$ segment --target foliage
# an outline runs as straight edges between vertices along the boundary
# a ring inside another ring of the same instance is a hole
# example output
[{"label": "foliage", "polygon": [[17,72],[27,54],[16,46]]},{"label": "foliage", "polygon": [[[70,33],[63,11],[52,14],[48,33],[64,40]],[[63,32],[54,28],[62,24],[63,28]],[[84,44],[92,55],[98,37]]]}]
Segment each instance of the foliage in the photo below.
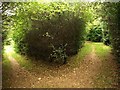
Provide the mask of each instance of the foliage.
[{"label": "foliage", "polygon": [[102,35],[103,37],[102,32],[102,28],[101,30],[100,26],[92,26],[94,27],[90,29],[88,34],[87,37],[87,38],[89,41],[100,42],[102,41]]},{"label": "foliage", "polygon": [[54,47],[59,48],[60,46],[60,44],[65,45],[66,43],[68,44],[66,47],[66,54],[68,55],[72,55],[77,53],[80,47],[82,47],[83,43],[84,43],[85,25],[85,19],[83,19],[82,11],[80,11],[81,9],[77,6],[81,4],[75,4],[75,5],[67,3],[58,2],[50,3],[45,3],[29,2],[25,3],[21,2],[23,3],[19,3],[16,9],[16,13],[13,18],[13,21],[14,23],[12,27],[13,33],[13,39],[15,43],[15,50],[20,53],[30,55],[47,58],[52,52],[52,47],[50,47],[51,44],[55,46]]},{"label": "foliage", "polygon": [[111,45],[110,37],[109,30],[104,30],[103,33],[103,43],[106,45]]},{"label": "foliage", "polygon": [[114,53],[117,55],[118,59],[119,62],[120,58],[120,45],[119,47],[120,43],[120,21],[119,23],[120,19],[120,15],[119,17],[120,11],[120,2],[116,2],[118,3],[104,3],[102,7],[104,9],[102,9],[104,13],[102,15],[103,20],[106,24],[108,29],[109,29],[111,41]]},{"label": "foliage", "polygon": [[[4,44],[4,40],[6,39],[8,32],[8,30],[6,26],[5,28],[6,24],[5,26],[6,23],[8,26],[9,19],[7,17],[7,15],[5,15],[5,11],[8,10],[6,8],[8,7],[9,3],[2,3],[1,7],[3,11],[2,12],[2,17],[3,21],[2,28],[3,28],[2,33],[2,39],[3,43],[1,44]],[[4,9],[5,9],[5,10],[4,11]],[[5,18],[4,19],[4,17],[5,17]],[[8,19],[8,20],[7,21],[7,19]]]},{"label": "foliage", "polygon": [[[3,20],[3,42],[5,39],[8,44],[11,39],[11,36],[15,43],[15,48],[16,52],[23,54],[34,55],[32,56],[37,55],[41,57],[49,57],[50,54],[54,51],[52,47],[50,45],[52,44],[56,49],[57,51],[61,46],[59,45],[65,45],[67,42],[66,51],[66,55],[68,56],[76,54],[81,47],[83,46],[85,38],[86,29],[88,34],[86,39],[93,41],[103,41],[105,45],[109,45],[111,42],[114,49],[114,52],[116,52],[117,56],[120,56],[119,44],[119,32],[119,3],[102,3],[98,2],[92,3],[71,3],[61,2],[41,3],[36,2],[16,3],[12,3],[14,2],[8,3],[6,2],[2,4],[3,10],[2,16]],[[7,13],[6,15],[6,10],[10,11],[11,14]],[[11,34],[7,35],[10,30]],[[10,39],[6,39],[6,37],[10,38]]]},{"label": "foliage", "polygon": [[9,31],[10,33],[11,27],[13,23],[12,20],[13,22],[12,18],[13,19],[12,17],[14,16],[14,12],[15,10],[14,9],[17,5],[17,3],[7,2],[2,2],[2,4],[0,8],[2,8],[2,39],[3,43],[2,43],[4,46],[5,42],[9,42],[9,40],[7,40],[8,36]]},{"label": "foliage", "polygon": [[97,2],[92,2],[94,3],[90,3],[88,7],[89,9],[90,14],[91,12],[91,18],[93,19],[89,19],[91,20],[87,22],[87,24],[86,29],[88,34],[86,38],[88,40],[98,42],[102,42],[107,45],[111,45],[110,44],[109,29],[108,31],[107,26],[105,23],[105,22],[102,21],[102,13],[103,13],[105,12],[102,12],[101,7],[102,9],[103,3]]},{"label": "foliage", "polygon": [[51,63],[53,60],[57,62],[61,61],[62,60],[64,65],[65,64],[67,63],[66,58],[67,60],[66,49],[67,44],[64,45],[60,45],[60,48],[59,46],[57,50],[52,44],[52,46],[53,50],[51,54],[50,55],[50,59]]},{"label": "foliage", "polygon": [[[20,52],[22,53],[20,54],[25,54],[26,49],[26,45],[23,39],[24,39],[25,32],[26,33],[29,29],[30,25],[29,22],[30,24],[28,14],[26,10],[26,7],[26,6],[30,4],[28,3],[18,3],[18,6],[16,7],[15,14],[13,18],[13,22],[12,29],[13,32],[11,33],[13,34],[12,39],[14,40],[15,44],[15,48],[16,52]],[[24,8],[23,6],[24,4]],[[20,51],[19,50],[20,47]],[[26,11],[26,14],[25,12]]]}]

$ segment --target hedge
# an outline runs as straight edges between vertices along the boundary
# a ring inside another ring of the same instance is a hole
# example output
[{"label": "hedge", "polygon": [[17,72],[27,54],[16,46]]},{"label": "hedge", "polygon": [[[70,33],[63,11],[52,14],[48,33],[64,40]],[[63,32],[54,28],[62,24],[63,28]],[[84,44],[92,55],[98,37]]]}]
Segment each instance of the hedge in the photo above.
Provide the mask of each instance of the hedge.
[{"label": "hedge", "polygon": [[62,46],[67,45],[65,46],[66,50],[65,51],[67,56],[73,55],[77,53],[79,49],[80,48],[81,48],[84,42],[85,26],[85,22],[79,9],[76,9],[75,6],[67,3],[53,2],[55,3],[42,4],[31,2],[33,3],[25,3],[20,6],[16,12],[17,13],[15,17],[16,19],[15,21],[14,19],[15,26],[14,27],[13,40],[15,41],[15,45],[16,51],[22,54],[26,54],[32,56],[36,56],[36,55],[42,58],[48,58],[53,51],[53,47],[57,49],[57,50]]},{"label": "hedge", "polygon": [[107,13],[105,17],[107,17],[107,20],[106,20],[109,30],[111,38],[112,48],[113,46],[113,51],[117,57],[119,62],[120,62],[120,2],[115,2],[117,3],[104,3],[105,6],[103,7],[108,9],[105,10],[107,10],[106,14]]}]

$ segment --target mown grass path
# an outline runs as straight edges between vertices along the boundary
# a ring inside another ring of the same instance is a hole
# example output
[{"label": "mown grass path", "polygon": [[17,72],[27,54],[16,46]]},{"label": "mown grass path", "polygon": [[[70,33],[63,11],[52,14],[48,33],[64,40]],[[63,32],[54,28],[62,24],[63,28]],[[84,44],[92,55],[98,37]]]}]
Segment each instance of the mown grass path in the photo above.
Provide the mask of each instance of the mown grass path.
[{"label": "mown grass path", "polygon": [[[26,88],[24,87],[31,88],[116,88],[117,86],[118,75],[117,70],[118,70],[117,63],[114,56],[111,53],[111,48],[100,43],[95,43],[87,42],[80,52],[76,55],[72,57],[68,58],[68,64],[60,66],[53,66],[53,64],[50,64],[42,60],[37,61],[33,60],[27,60],[26,57],[21,56],[12,51],[6,54],[7,59],[3,61],[3,74],[9,75],[3,78],[3,87],[17,87]],[[5,61],[8,60],[11,62],[6,65]],[[5,74],[7,73],[6,70],[9,70],[9,74]],[[9,67],[7,68],[5,67],[5,66]],[[10,66],[11,70],[9,68]]]}]

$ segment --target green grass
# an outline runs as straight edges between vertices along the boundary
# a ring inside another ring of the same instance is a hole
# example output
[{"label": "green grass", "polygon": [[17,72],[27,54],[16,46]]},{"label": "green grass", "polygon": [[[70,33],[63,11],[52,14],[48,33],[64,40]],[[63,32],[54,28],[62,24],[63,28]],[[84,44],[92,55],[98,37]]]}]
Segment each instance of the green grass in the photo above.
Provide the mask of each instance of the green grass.
[{"label": "green grass", "polygon": [[81,60],[83,60],[86,55],[91,54],[89,53],[93,50],[92,49],[91,43],[86,42],[83,48],[81,48],[78,54],[78,57],[77,58]]},{"label": "green grass", "polygon": [[[31,65],[33,65],[30,59],[28,60],[29,59],[25,56],[19,54],[15,52],[13,46],[11,45],[7,45],[9,46],[5,46],[5,54],[8,56],[6,57],[11,56],[16,60],[17,60],[17,61],[20,65],[21,66],[29,70],[34,66]],[[9,59],[8,61],[10,62]]]},{"label": "green grass", "polygon": [[79,50],[78,54],[69,58],[70,60],[69,65],[73,67],[75,67],[79,66],[79,65],[84,59],[86,55],[90,54],[90,53],[92,50],[92,43],[88,42],[86,42],[84,46]]},{"label": "green grass", "polygon": [[96,75],[94,80],[95,84],[94,87],[97,88],[105,88],[109,87],[109,88],[113,87],[113,85],[116,81],[117,83],[117,79],[115,75],[118,75],[113,71],[115,71],[114,66],[111,65],[113,65],[110,59],[112,59],[110,56],[111,51],[111,47],[109,46],[107,46],[102,43],[93,43],[93,45],[94,45],[97,57],[101,60],[102,65],[100,69],[98,74]]},{"label": "green grass", "polygon": [[[5,48],[6,50],[6,54],[9,56],[10,55],[19,63],[21,67],[23,67],[27,70],[31,71],[32,72],[38,73],[46,71],[48,71],[48,72],[49,73],[53,73],[51,72],[49,72],[49,69],[50,70],[55,71],[56,68],[53,66],[56,66],[48,62],[44,62],[44,60],[36,60],[33,58],[29,58],[26,56],[21,55],[15,52],[13,47],[11,46],[6,46]],[[79,65],[83,60],[85,56],[91,52],[92,48],[91,49],[91,44],[89,43],[85,43],[84,47],[80,49],[77,55],[73,56],[68,58],[68,63],[65,65],[60,67],[63,67],[62,71],[63,70],[64,72],[64,69],[70,68],[70,70],[74,69],[74,68],[79,66]]]},{"label": "green grass", "polygon": [[[102,88],[106,87],[110,87],[111,83],[115,81],[112,78],[113,74],[110,73],[113,73],[113,70],[111,70],[111,66],[109,66],[108,62],[109,62],[108,58],[107,60],[109,53],[110,55],[111,49],[110,47],[105,45],[101,43],[86,42],[84,46],[85,47],[83,47],[79,50],[78,54],[68,58],[68,62],[67,64],[62,66],[64,68],[60,69],[61,73],[61,74],[66,73],[68,73],[74,69],[74,68],[79,67],[80,64],[83,64],[80,62],[83,62],[86,55],[90,54],[92,50],[93,47],[95,47],[95,52],[98,57],[101,61],[102,63],[102,67],[98,75],[95,76],[94,80],[95,84],[94,87],[97,88],[101,87]],[[23,67],[28,70],[32,72],[38,73],[39,74],[48,76],[50,74],[54,76],[53,74],[53,72],[56,72],[56,68],[52,66],[53,65],[48,62],[47,64],[41,60],[35,60],[31,58],[25,57],[27,56],[20,55],[14,52],[14,51],[13,47],[9,46],[6,46],[5,48],[6,50],[4,55],[3,66],[4,71],[3,75],[4,73],[3,79],[5,83],[9,77],[11,73],[11,67],[10,62],[7,57],[10,55],[17,60],[17,62],[21,65],[19,66]],[[67,70],[63,70],[67,68],[68,68],[70,69]],[[57,72],[56,74],[55,76],[57,76]],[[44,74],[41,74],[42,73]]]},{"label": "green grass", "polygon": [[[103,45],[105,44],[100,43],[96,43],[86,42],[84,46],[79,50],[78,54],[68,58],[68,65],[72,67],[76,67],[83,61],[85,56],[89,54],[90,54],[90,53],[92,50],[92,45],[94,45],[96,50],[96,54],[100,56],[102,58],[109,52],[106,52],[110,50],[110,47]],[[34,60],[22,55],[20,55],[15,52],[14,53],[13,47],[9,46],[8,46],[5,48],[9,50],[8,51],[12,57],[14,57],[18,62],[21,66],[29,70],[35,68],[33,64],[35,63],[33,62]]]},{"label": "green grass", "polygon": [[107,46],[102,43],[93,43],[93,45],[94,45],[97,56],[102,60],[106,60],[104,59],[108,57],[107,56],[111,51],[111,47],[109,46]]},{"label": "green grass", "polygon": [[20,55],[15,52],[11,54],[12,58],[13,56],[16,61],[17,59],[17,61],[20,65],[21,66],[27,69],[27,70],[31,70],[32,67],[33,69],[33,64],[30,58],[29,60],[26,56]]},{"label": "green grass", "polygon": [[[6,51],[7,54],[10,55],[15,58],[20,65],[28,70],[30,70],[34,68],[36,67],[34,67],[35,65],[33,64],[36,64],[34,60],[27,57],[19,54],[15,52],[12,46],[7,46],[5,47]],[[84,44],[83,48],[80,49],[78,53],[78,54],[68,58],[68,62],[69,66],[75,67],[79,65],[79,63],[83,61],[84,57],[91,52],[92,48],[91,47],[91,43],[85,43],[85,46]],[[9,54],[8,53],[9,51]],[[38,63],[38,60],[37,61]]]}]

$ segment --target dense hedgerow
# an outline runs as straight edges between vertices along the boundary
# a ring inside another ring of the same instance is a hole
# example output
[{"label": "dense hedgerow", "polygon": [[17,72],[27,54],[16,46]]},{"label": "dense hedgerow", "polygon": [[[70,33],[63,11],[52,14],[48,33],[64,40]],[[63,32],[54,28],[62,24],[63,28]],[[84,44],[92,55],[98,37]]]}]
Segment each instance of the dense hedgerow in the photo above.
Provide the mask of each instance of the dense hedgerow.
[{"label": "dense hedgerow", "polygon": [[[109,18],[109,23],[108,23],[109,24],[110,32],[111,32],[111,36],[113,37],[111,39],[112,39],[112,45],[113,45],[114,51],[118,57],[118,59],[120,63],[120,2],[118,3],[113,4],[114,5],[113,7],[116,9],[115,16],[111,16],[111,18]],[[111,12],[111,11],[110,11]],[[112,14],[112,13],[111,14]]]},{"label": "dense hedgerow", "polygon": [[[72,4],[64,3],[56,3],[58,2],[43,4],[35,3],[31,2],[33,3],[23,3],[19,5],[16,11],[16,15],[13,17],[15,18],[14,23],[14,27],[13,40],[15,41],[15,45],[16,51],[23,54],[27,54],[31,55],[36,56],[36,55],[42,57],[47,58],[53,53],[55,47],[57,51],[58,50],[61,50],[61,44],[62,46],[66,45],[65,49],[65,53],[67,56],[72,55],[77,53],[80,47],[82,47],[82,46],[84,42],[85,25],[85,21],[83,20],[82,15],[79,8],[76,8],[76,5]],[[59,54],[62,52],[54,52]],[[53,47],[54,45],[54,49]]]},{"label": "dense hedgerow", "polygon": [[104,13],[105,14],[104,18],[103,18],[105,22],[106,20],[106,24],[107,23],[110,34],[111,40],[112,45],[114,53],[116,54],[114,55],[117,55],[119,63],[120,61],[120,2],[116,2],[118,3],[104,3],[103,9],[104,11],[105,9],[104,8],[106,8],[106,12],[105,10]]}]

